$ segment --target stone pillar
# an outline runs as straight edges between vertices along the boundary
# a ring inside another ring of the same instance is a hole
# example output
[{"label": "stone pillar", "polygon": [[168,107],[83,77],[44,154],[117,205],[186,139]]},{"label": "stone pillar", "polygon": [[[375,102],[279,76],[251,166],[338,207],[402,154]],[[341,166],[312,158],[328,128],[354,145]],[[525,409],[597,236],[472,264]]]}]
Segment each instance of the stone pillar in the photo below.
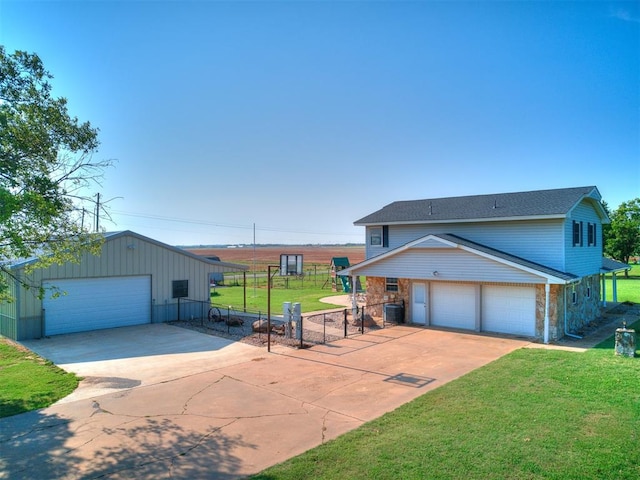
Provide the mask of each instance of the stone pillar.
[{"label": "stone pillar", "polygon": [[628,329],[625,323],[623,323],[623,327],[616,329],[615,336],[615,355],[629,357],[633,358],[635,356],[636,344],[636,334],[634,329]]}]

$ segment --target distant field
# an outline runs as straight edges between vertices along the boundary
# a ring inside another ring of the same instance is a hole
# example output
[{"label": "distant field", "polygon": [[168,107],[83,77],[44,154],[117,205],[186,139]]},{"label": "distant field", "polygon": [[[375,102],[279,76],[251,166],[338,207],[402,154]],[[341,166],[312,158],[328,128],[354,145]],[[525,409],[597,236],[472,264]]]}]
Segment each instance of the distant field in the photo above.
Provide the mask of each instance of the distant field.
[{"label": "distant field", "polygon": [[256,246],[255,252],[253,246],[237,248],[188,248],[187,250],[195,254],[203,256],[218,256],[221,261],[249,265],[255,261],[258,266],[279,264],[281,254],[302,254],[305,267],[311,265],[324,265],[329,266],[332,257],[348,257],[351,265],[364,261],[365,254],[365,246],[267,246]]}]

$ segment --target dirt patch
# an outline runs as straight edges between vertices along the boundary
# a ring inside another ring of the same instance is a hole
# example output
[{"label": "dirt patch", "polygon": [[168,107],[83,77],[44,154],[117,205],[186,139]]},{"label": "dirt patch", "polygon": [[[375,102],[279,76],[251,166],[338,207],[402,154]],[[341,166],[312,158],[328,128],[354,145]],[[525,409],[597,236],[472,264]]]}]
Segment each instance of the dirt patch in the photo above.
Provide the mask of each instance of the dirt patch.
[{"label": "dirt patch", "polygon": [[282,246],[256,246],[255,250],[250,246],[235,248],[187,248],[186,250],[199,256],[217,256],[224,262],[247,264],[252,264],[255,259],[257,265],[279,264],[281,254],[303,254],[304,265],[324,265],[328,268],[333,257],[348,257],[351,265],[361,262],[365,259],[365,246],[290,246],[284,245]]}]

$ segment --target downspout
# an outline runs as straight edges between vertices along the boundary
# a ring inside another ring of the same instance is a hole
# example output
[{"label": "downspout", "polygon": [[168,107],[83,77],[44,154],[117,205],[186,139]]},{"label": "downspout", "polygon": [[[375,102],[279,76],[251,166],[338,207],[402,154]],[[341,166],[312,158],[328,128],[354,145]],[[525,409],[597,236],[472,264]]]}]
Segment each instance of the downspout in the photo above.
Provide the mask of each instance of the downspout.
[{"label": "downspout", "polygon": [[549,344],[549,321],[550,291],[550,287],[549,283],[545,283],[545,301],[544,324],[544,336],[543,340],[545,344]]},{"label": "downspout", "polygon": [[565,336],[567,336],[578,339],[582,339],[583,337],[573,334],[568,332],[567,317],[567,290],[566,286],[571,284],[566,284],[564,290],[564,332]]}]

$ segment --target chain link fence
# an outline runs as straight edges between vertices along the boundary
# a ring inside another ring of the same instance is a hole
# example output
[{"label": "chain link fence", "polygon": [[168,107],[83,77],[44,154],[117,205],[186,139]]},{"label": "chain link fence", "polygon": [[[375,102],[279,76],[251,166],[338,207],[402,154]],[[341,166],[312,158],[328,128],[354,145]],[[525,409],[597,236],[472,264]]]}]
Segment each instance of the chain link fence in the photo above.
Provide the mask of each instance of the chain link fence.
[{"label": "chain link fence", "polygon": [[[269,321],[265,312],[252,312],[234,309],[231,307],[184,299],[180,303],[176,320],[169,321],[170,324],[193,329],[203,333],[216,335],[233,340],[260,346],[269,344],[282,345],[294,348],[307,348],[314,345],[331,343],[344,338],[355,336],[390,327],[403,322],[397,315],[392,318],[386,313],[386,306],[392,304],[382,304],[383,317],[375,317],[367,314],[367,307],[373,312],[373,305],[366,307],[359,307],[354,311],[349,308],[338,309],[315,313],[311,312],[286,322],[283,316],[272,315]],[[269,327],[272,333],[269,338]]]}]

